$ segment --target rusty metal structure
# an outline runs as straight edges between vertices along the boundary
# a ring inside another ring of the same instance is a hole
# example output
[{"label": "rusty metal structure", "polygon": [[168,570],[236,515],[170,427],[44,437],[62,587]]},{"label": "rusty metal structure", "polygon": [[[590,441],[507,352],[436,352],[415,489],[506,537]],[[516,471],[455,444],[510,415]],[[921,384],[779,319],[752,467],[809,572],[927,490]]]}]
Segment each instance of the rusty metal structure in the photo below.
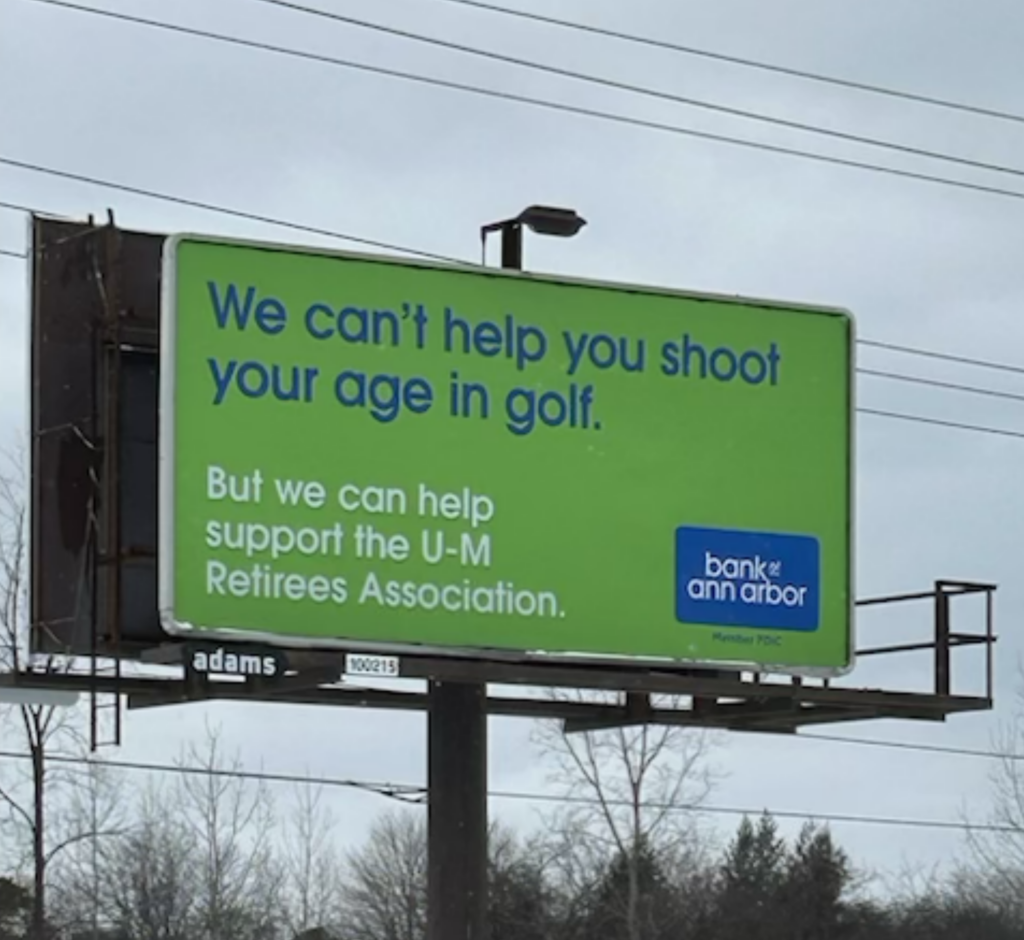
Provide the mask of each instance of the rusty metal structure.
[{"label": "rusty metal structure", "polygon": [[[884,718],[943,721],[950,715],[991,709],[993,700],[993,585],[961,582],[937,582],[931,591],[874,598],[859,603],[864,607],[931,600],[934,635],[917,642],[869,647],[859,650],[859,656],[922,652],[931,653],[934,687],[921,692],[858,688],[825,680],[778,679],[759,675],[683,669],[631,669],[490,660],[468,660],[407,656],[401,658],[401,678],[450,682],[472,682],[557,689],[581,689],[619,693],[619,702],[489,695],[486,708],[491,715],[562,719],[570,732],[644,723],[708,727],[732,730],[793,733],[806,726]],[[171,642],[146,650],[139,661],[155,665],[184,667],[181,677],[126,676],[117,671],[98,673],[94,668],[26,671],[15,679],[21,685],[126,697],[129,710],[218,699],[369,708],[425,710],[429,705],[427,693],[364,688],[344,681],[344,653],[305,651],[288,653],[288,674],[274,680],[247,676],[243,682],[185,670],[182,653],[189,645]],[[982,689],[956,691],[952,683],[953,652],[960,647],[981,645],[987,650]],[[982,595],[986,607],[977,632],[951,631],[950,601],[956,596]],[[659,697],[672,699],[671,705],[658,704]]]}]

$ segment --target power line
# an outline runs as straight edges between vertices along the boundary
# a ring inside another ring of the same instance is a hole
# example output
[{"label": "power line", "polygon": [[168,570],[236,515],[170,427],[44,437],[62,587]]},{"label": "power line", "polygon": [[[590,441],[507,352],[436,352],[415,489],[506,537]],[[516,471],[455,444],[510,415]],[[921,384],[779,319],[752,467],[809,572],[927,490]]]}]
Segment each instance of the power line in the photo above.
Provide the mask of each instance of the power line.
[{"label": "power line", "polygon": [[4,201],[0,201],[0,209],[25,212],[30,214],[36,211],[31,207],[21,204]]},{"label": "power line", "polygon": [[1024,366],[1011,365],[990,360],[967,357],[956,354],[952,354],[892,343],[863,339],[857,339],[858,344],[869,347],[911,355],[964,364],[1017,374],[1024,374]]},{"label": "power line", "polygon": [[[276,783],[285,783],[360,790],[407,801],[423,799],[427,789],[420,785],[385,783],[317,776],[234,769],[89,758],[48,754],[46,759],[51,762],[147,772],[243,779]],[[1018,829],[1009,826],[961,823],[947,820],[832,813],[810,813],[797,811],[696,804],[662,804],[645,801],[646,808],[676,812],[755,816],[765,812],[778,818],[870,825],[963,831],[967,829],[983,832],[1018,833]],[[537,793],[512,790],[488,790],[490,798],[581,805],[600,805],[602,801],[591,797]],[[0,758],[31,760],[30,754],[13,751],[0,751]],[[632,806],[629,800],[610,798],[603,803],[615,806]]]},{"label": "power line", "polygon": [[[893,740],[801,731],[790,740],[805,740],[848,745],[979,759],[1018,762],[1024,761],[1024,752],[1000,751],[949,745]],[[322,778],[308,775],[280,774],[242,771],[237,775],[280,782],[308,782],[333,786],[346,786],[348,782],[334,778]],[[105,763],[109,766],[132,770],[165,771],[182,774],[206,772],[181,766],[112,760]],[[61,755],[48,755],[48,760],[95,763],[95,760]],[[372,788],[398,790],[410,789],[407,785],[388,783],[369,783]],[[0,751],[0,757],[25,758],[24,753]],[[352,786],[364,786],[367,781],[355,781]],[[748,734],[775,734],[771,732],[755,732],[746,732]]]},{"label": "power line", "polygon": [[959,112],[1017,123],[1024,123],[1024,115],[879,85],[842,78],[742,57],[583,23],[472,0],[436,0],[495,13],[501,14],[636,44],[797,78],[814,82],[928,105]]},{"label": "power line", "polygon": [[599,86],[779,127],[963,166],[1020,177],[1024,177],[1024,169],[995,164],[901,143],[833,129],[686,96],[650,87],[626,82],[464,44],[297,3],[292,0],[252,0],[250,1],[306,14],[351,26],[506,64]]},{"label": "power line", "polygon": [[923,377],[863,367],[857,367],[857,373],[868,377],[879,378],[913,384],[1016,401],[1024,402],[1024,395],[1016,393],[964,384],[931,379]]},{"label": "power line", "polygon": [[[854,824],[944,830],[1021,834],[1022,830],[1011,826],[904,817],[893,817],[857,814],[813,813],[765,808],[759,809],[714,805],[681,805],[644,801],[643,808],[652,810],[717,815],[744,816],[759,816],[762,812],[781,819],[795,819]],[[632,807],[632,802],[625,799],[608,798],[603,800],[582,796],[546,794],[512,791],[491,790],[488,795],[493,798],[534,802],[561,803],[573,805],[600,805]]]},{"label": "power line", "polygon": [[7,249],[0,248],[0,256],[8,257],[23,260],[27,260],[27,254]]},{"label": "power line", "polygon": [[896,177],[1024,201],[1024,192],[851,159],[743,138],[703,131],[681,126],[489,88],[381,66],[372,65],[210,31],[71,3],[66,0],[25,0],[29,2],[60,7],[181,34],[374,74],[401,80],[554,111],[743,148]]},{"label": "power line", "polygon": [[1024,755],[1010,752],[987,751],[982,749],[944,745],[926,744],[914,742],[890,741],[879,739],[854,737],[807,732],[800,732],[798,738],[819,741],[906,751],[1017,762],[1024,761]]},{"label": "power line", "polygon": [[[329,237],[391,251],[395,251],[464,266],[470,262],[457,258],[405,247],[384,241],[358,236],[352,234],[236,209],[155,190],[134,186],[84,174],[76,173],[0,156],[0,164],[27,171],[102,187],[126,193],[243,219],[286,228],[297,231]],[[31,0],[31,2],[43,2],[43,0]]]},{"label": "power line", "polygon": [[954,421],[924,416],[864,407],[856,407],[857,413],[903,421],[969,431],[997,436],[1024,439],[1024,432],[1007,429]]},{"label": "power line", "polygon": [[[237,768],[203,767],[109,759],[95,759],[47,753],[45,760],[64,764],[94,766],[133,771],[164,773],[186,776],[192,775],[219,778],[229,778],[278,783],[290,783],[360,790],[390,797],[415,796],[425,791],[423,787],[389,783],[335,778],[322,776],[254,771]],[[13,751],[0,751],[0,758],[31,760],[31,754]]]}]

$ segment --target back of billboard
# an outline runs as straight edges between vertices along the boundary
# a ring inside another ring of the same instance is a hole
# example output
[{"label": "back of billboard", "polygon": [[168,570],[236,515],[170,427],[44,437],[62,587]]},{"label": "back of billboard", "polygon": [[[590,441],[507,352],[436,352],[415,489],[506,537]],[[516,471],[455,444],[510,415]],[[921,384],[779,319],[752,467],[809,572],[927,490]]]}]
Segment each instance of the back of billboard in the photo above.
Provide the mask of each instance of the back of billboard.
[{"label": "back of billboard", "polygon": [[815,675],[838,675],[852,666],[851,500],[853,324],[843,311],[415,263],[181,235],[165,242],[161,326],[159,607],[162,625],[171,634],[257,640],[280,645],[712,664]]},{"label": "back of billboard", "polygon": [[36,216],[32,218],[30,368],[31,485],[30,506],[30,641],[32,652],[135,656],[167,639],[159,624],[157,606],[157,402],[159,283],[163,236]]}]

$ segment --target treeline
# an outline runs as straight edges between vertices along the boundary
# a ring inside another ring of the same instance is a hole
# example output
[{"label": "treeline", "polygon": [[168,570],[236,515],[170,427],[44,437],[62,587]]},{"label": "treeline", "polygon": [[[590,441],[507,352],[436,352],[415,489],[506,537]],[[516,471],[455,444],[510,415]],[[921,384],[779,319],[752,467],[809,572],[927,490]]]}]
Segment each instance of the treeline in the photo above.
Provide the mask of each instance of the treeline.
[{"label": "treeline", "polygon": [[[379,816],[363,846],[339,855],[335,829],[313,790],[303,790],[289,819],[274,826],[265,790],[228,778],[183,779],[182,786],[146,793],[133,820],[98,832],[51,871],[46,940],[417,940],[425,938],[427,857],[425,819],[421,809]],[[493,940],[897,940],[1019,940],[1024,928],[1009,904],[1005,909],[970,888],[970,880],[935,886],[907,900],[867,900],[849,859],[827,828],[807,824],[795,839],[784,840],[771,816],[743,820],[725,848],[713,854],[689,842],[660,847],[643,842],[583,861],[568,832],[548,833],[525,841],[500,826],[491,829],[489,918]],[[32,889],[14,877],[0,879],[0,940],[32,940]]]},{"label": "treeline", "polygon": [[[969,888],[970,880],[934,885],[910,898],[884,901],[867,899],[847,854],[836,844],[828,828],[807,824],[793,841],[786,842],[770,814],[754,820],[744,818],[726,848],[715,856],[685,845],[662,851],[644,842],[613,853],[594,869],[594,879],[578,883],[557,847],[564,844],[560,834],[523,843],[497,828],[492,834],[489,913],[493,940],[858,940],[1024,940],[1024,922]],[[399,868],[394,848],[416,846],[415,856],[425,858],[425,829],[421,820],[387,815],[377,823],[366,846],[353,857],[346,921],[316,936],[324,940],[420,940],[425,936],[424,871],[405,868],[409,880],[391,880]]]},{"label": "treeline", "polygon": [[[557,725],[540,724],[538,740],[554,789],[570,797],[545,816],[541,830],[527,838],[496,824],[489,835],[490,940],[1024,940],[1024,832],[1016,824],[1018,803],[996,801],[1005,811],[992,842],[965,843],[973,868],[899,896],[859,871],[827,827],[807,824],[796,837],[785,839],[771,815],[743,820],[722,846],[697,809],[714,783],[709,737],[684,728],[646,726],[569,735]],[[0,940],[424,940],[426,932],[427,834],[423,807],[381,815],[361,845],[350,844],[344,820],[333,817],[323,789],[302,783],[276,801],[264,780],[244,772],[237,758],[225,757],[217,732],[208,732],[205,743],[192,744],[179,758],[179,771],[139,788],[139,778],[101,765],[53,762],[37,747],[38,761],[0,763]]]},{"label": "treeline", "polygon": [[[827,827],[808,824],[793,838],[784,838],[771,815],[743,820],[727,838],[709,831],[699,808],[715,782],[710,736],[676,726],[646,726],[568,734],[560,725],[540,723],[535,741],[556,800],[538,832],[527,837],[496,824],[489,837],[489,917],[492,940],[1024,940],[1024,783],[1018,762],[1007,761],[995,801],[997,826],[965,833],[964,849],[972,867],[911,892],[896,892],[858,869]],[[275,799],[265,780],[225,754],[216,731],[181,753],[177,770],[140,787],[140,777],[97,764],[56,760],[56,744],[74,734],[49,720],[56,714],[34,705],[6,715],[47,731],[29,738],[30,761],[0,761],[0,940],[426,940],[427,832],[422,806],[377,817],[362,845],[352,845],[344,819],[335,819],[320,787],[301,783]],[[18,728],[0,713],[0,729]],[[879,830],[880,838],[893,838],[899,830]]]}]

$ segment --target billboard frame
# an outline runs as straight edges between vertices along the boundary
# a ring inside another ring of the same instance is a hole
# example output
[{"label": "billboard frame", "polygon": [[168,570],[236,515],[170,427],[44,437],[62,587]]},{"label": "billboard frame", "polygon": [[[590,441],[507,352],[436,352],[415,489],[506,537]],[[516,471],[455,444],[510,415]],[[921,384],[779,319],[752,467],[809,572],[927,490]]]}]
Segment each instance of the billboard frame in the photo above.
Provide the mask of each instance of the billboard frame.
[{"label": "billboard frame", "polygon": [[[994,597],[997,587],[992,583],[937,580],[931,589],[860,599],[858,607],[890,609],[895,606],[928,605],[931,609],[931,636],[905,642],[862,647],[860,657],[918,656],[932,659],[930,686],[916,691],[856,687],[824,680],[811,682],[756,673],[703,670],[625,670],[612,666],[509,662],[414,655],[400,658],[399,680],[460,685],[478,683],[504,688],[573,689],[618,694],[618,703],[488,695],[485,708],[490,715],[564,720],[568,731],[636,724],[673,724],[729,730],[792,734],[807,726],[882,719],[944,722],[951,715],[992,710],[994,691]],[[184,658],[191,647],[217,645],[207,640],[180,641],[169,637],[166,643],[143,652],[137,660],[140,665],[175,669],[176,674],[99,674],[89,667],[55,671],[38,665],[0,678],[0,685],[127,696],[129,709],[141,709],[220,699],[251,702],[334,706],[396,710],[422,710],[428,706],[425,693],[366,685],[364,673],[349,674],[343,651],[286,650],[286,669],[272,677],[205,672],[189,670]],[[984,660],[980,690],[967,692],[959,669],[954,671],[954,653],[966,648],[979,650]],[[981,629],[968,630],[957,626],[952,603],[958,598],[980,600]],[[238,654],[272,653],[277,647],[224,643]]]},{"label": "billboard frame", "polygon": [[[158,339],[160,256],[165,237],[83,222],[59,222],[52,238],[48,222],[34,217],[33,240],[31,572],[30,625],[33,651],[71,654],[68,670],[48,670],[37,661],[21,672],[0,675],[0,687],[89,692],[93,711],[92,751],[98,748],[95,721],[98,695],[112,696],[119,717],[122,697],[132,709],[217,700],[428,711],[429,882],[455,884],[456,890],[428,892],[431,935],[465,934],[481,915],[486,892],[487,715],[560,719],[566,732],[651,724],[672,724],[791,734],[806,725],[889,718],[941,721],[954,714],[993,708],[993,584],[941,581],[928,591],[855,600],[852,587],[853,561],[849,564],[851,608],[928,600],[934,603],[934,640],[863,649],[861,656],[932,652],[934,659],[934,692],[894,691],[772,679],[760,664],[752,676],[719,668],[687,669],[680,664],[592,661],[586,668],[566,661],[499,662],[482,658],[478,649],[462,660],[446,648],[437,660],[413,656],[399,677],[426,681],[427,693],[372,689],[358,682],[346,687],[342,655],[297,651],[288,657],[295,668],[278,684],[247,674],[243,681],[222,681],[182,668],[188,643],[160,633],[155,598],[145,579],[122,577],[132,561],[154,559],[157,506],[145,486],[132,490],[136,477],[157,476],[155,448],[127,454],[126,444],[141,413],[144,434],[153,433],[159,396],[149,380],[161,359]],[[616,703],[603,705],[490,695],[486,683],[599,688],[616,694]],[[964,646],[985,647],[985,694],[953,694],[950,671],[952,649]],[[961,594],[984,598],[985,632],[967,633],[951,629],[950,600]],[[113,515],[103,506],[83,542],[70,544],[65,530],[89,500],[103,491],[114,497]],[[101,606],[91,591],[81,606],[70,587],[104,580],[102,567],[117,569],[114,603]],[[176,676],[120,674],[121,659],[178,667]],[[90,272],[120,288],[108,317],[98,316],[97,289]],[[96,383],[105,342],[120,381]],[[142,514],[142,542],[120,536],[123,520]],[[104,239],[103,252],[69,258],[68,249]],[[59,448],[76,440],[97,459],[86,463]],[[127,364],[136,353],[143,367],[133,396]],[[689,700],[689,707],[660,708],[655,700],[661,694]],[[853,449],[847,475],[851,514],[847,521],[852,543]],[[98,669],[98,654],[115,659],[113,673]],[[89,672],[78,673],[76,656],[88,659]],[[115,447],[102,431],[115,422]],[[852,668],[854,624],[851,617],[848,632]],[[118,241],[111,253],[104,229]],[[112,486],[104,471],[112,467],[116,476]],[[468,883],[479,888],[474,896],[463,890]],[[110,535],[111,514],[118,532]]]},{"label": "billboard frame", "polygon": [[[164,633],[182,640],[208,639],[234,643],[254,643],[293,649],[343,650],[531,663],[545,662],[582,666],[615,666],[638,669],[673,668],[756,672],[819,679],[837,678],[850,674],[856,666],[855,519],[856,319],[847,308],[598,280],[534,274],[512,269],[467,264],[462,266],[426,260],[241,238],[223,237],[184,232],[165,236],[161,260],[159,336],[158,529],[157,595],[159,620]],[[847,330],[846,501],[846,664],[836,667],[797,666],[737,659],[708,659],[542,651],[524,649],[388,642],[288,635],[242,628],[206,628],[180,621],[174,615],[174,497],[175,407],[177,371],[176,317],[178,245],[189,242],[435,271],[459,273],[495,279],[525,280],[559,286],[573,286],[621,293],[684,299],[840,318]]]}]

